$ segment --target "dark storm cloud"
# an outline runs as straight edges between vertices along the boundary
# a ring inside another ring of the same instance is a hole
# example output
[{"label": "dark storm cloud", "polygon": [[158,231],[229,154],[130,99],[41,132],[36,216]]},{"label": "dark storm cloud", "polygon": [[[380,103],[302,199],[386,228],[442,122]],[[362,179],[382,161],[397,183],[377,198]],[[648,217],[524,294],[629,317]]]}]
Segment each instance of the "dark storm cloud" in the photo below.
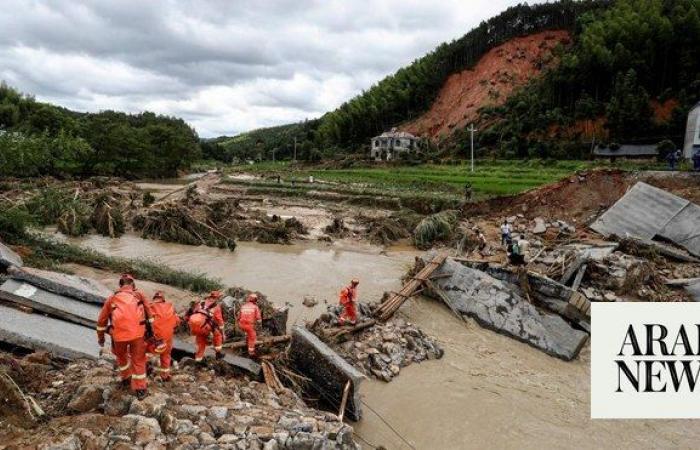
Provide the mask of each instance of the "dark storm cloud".
[{"label": "dark storm cloud", "polygon": [[486,18],[517,2],[510,0],[447,1],[387,0],[340,1],[330,0],[222,1],[129,0],[99,1],[52,0],[48,1],[4,0],[0,18],[0,79],[38,98],[81,110],[120,109],[137,112],[145,109],[186,118],[205,136],[236,133],[247,129],[315,117],[336,106],[446,40],[457,38]]}]

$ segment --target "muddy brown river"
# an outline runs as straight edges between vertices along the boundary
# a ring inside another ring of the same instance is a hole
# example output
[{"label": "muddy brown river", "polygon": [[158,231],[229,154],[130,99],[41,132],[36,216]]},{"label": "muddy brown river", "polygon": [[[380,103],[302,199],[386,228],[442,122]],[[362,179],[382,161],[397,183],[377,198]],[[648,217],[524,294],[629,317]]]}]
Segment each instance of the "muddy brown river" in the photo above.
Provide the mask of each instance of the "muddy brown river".
[{"label": "muddy brown river", "polygon": [[[698,422],[685,420],[590,420],[590,355],[588,345],[574,362],[560,361],[526,345],[484,329],[473,323],[460,322],[442,305],[424,298],[415,298],[406,303],[400,312],[409,320],[419,325],[425,332],[438,338],[445,350],[445,358],[406,367],[391,383],[369,380],[363,383],[364,419],[354,425],[359,440],[366,449],[381,445],[387,448],[446,449],[497,448],[523,449],[562,448],[697,448],[700,432]],[[240,285],[263,292],[278,305],[291,304],[290,321],[300,323],[313,318],[325,308],[324,301],[336,302],[338,289],[354,275],[361,279],[360,294],[361,300],[377,300],[384,291],[399,289],[399,279],[413,260],[416,252],[403,250],[381,252],[378,248],[354,243],[348,246],[311,243],[298,243],[290,246],[240,243],[235,252],[204,247],[194,247],[147,240],[129,234],[117,240],[92,236],[70,240],[114,256],[139,257],[161,261],[173,267],[202,273],[222,279],[227,285]],[[312,309],[300,305],[305,295],[319,299],[319,305]]]}]

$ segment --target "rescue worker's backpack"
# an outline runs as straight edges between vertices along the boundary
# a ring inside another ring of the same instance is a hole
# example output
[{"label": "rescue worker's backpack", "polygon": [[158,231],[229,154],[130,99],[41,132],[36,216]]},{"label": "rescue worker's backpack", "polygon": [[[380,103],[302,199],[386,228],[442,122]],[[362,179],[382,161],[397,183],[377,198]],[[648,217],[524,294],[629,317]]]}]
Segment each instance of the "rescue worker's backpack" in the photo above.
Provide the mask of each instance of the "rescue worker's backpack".
[{"label": "rescue worker's backpack", "polygon": [[212,318],[210,313],[210,309],[217,305],[216,303],[212,303],[209,308],[205,307],[203,302],[197,306],[189,317],[188,324],[191,334],[194,335],[206,334],[212,331],[214,327]]}]

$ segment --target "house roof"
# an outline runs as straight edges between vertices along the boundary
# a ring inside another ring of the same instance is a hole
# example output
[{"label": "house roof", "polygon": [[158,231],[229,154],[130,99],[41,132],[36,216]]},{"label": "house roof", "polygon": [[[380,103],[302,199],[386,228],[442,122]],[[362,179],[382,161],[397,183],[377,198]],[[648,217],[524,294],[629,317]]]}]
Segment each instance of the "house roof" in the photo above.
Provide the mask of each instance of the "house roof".
[{"label": "house roof", "polygon": [[625,144],[620,146],[620,148],[614,150],[609,147],[605,147],[597,146],[594,151],[594,155],[599,156],[654,156],[658,155],[658,150],[656,144],[640,145]]},{"label": "house roof", "polygon": [[418,138],[414,135],[410,133],[401,131],[397,131],[396,129],[393,129],[390,131],[385,132],[380,135],[375,137],[376,138],[405,138],[416,139]]}]

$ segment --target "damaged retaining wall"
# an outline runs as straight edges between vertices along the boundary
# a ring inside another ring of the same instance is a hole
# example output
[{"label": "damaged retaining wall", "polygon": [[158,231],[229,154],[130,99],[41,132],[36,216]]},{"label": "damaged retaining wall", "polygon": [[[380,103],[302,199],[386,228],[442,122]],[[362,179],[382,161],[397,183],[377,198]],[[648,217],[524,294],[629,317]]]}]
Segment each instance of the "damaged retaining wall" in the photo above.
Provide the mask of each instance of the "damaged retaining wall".
[{"label": "damaged retaining wall", "polygon": [[542,312],[518,295],[512,286],[481,271],[467,267],[449,258],[445,262],[435,273],[437,277],[434,282],[440,293],[428,293],[444,300],[453,311],[460,315],[474,318],[480,325],[509,336],[533,346],[553,356],[566,360],[570,360],[576,357],[588,338],[588,334],[573,327],[556,314]]},{"label": "damaged retaining wall", "polygon": [[346,416],[356,421],[361,420],[361,400],[359,390],[359,386],[364,377],[361,373],[311,332],[301,326],[295,326],[292,331],[292,340],[289,356],[293,366],[301,373],[312,380],[315,389],[319,391],[325,400],[338,409],[340,408],[343,392],[347,382],[351,382],[350,390],[346,406]]}]

